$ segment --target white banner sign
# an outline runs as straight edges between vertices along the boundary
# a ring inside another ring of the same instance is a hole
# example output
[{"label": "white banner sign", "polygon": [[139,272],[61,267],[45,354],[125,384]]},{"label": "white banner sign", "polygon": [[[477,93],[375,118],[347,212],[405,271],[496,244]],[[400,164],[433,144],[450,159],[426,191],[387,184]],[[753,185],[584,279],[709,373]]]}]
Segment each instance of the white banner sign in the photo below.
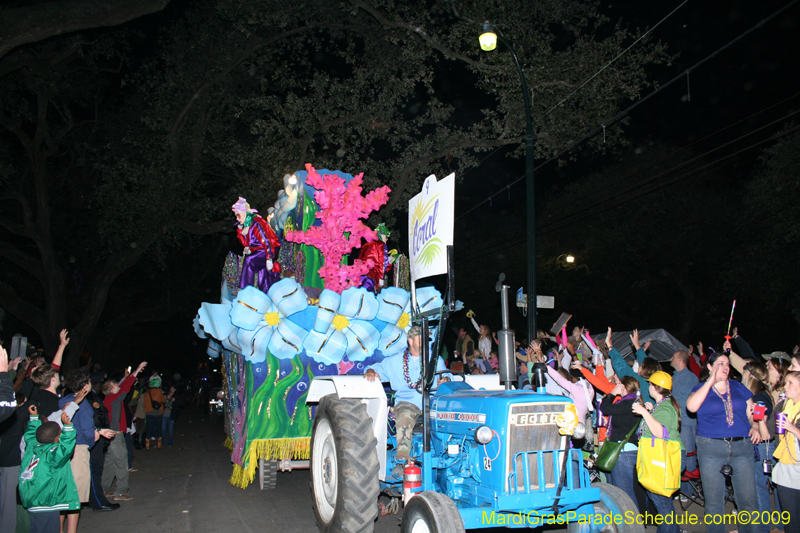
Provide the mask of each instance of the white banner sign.
[{"label": "white banner sign", "polygon": [[447,260],[446,247],[453,244],[454,210],[454,192],[455,174],[453,173],[437,183],[436,175],[431,175],[424,181],[421,193],[411,199],[409,203],[409,257],[412,282],[418,279],[447,272]]}]

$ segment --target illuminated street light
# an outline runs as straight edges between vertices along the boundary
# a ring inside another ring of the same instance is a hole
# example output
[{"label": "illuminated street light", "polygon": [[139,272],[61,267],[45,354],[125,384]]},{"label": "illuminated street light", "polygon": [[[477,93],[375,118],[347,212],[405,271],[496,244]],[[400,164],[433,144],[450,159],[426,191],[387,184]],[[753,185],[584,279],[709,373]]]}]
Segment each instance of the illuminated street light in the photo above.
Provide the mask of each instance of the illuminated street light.
[{"label": "illuminated street light", "polygon": [[575,257],[570,254],[564,253],[555,258],[554,264],[561,267],[566,268],[570,265],[570,269],[575,263]]},{"label": "illuminated street light", "polygon": [[528,341],[537,338],[536,321],[537,300],[536,283],[535,201],[534,174],[534,147],[535,137],[533,133],[530,99],[525,78],[517,56],[510,42],[500,34],[495,32],[488,20],[483,26],[479,40],[482,50],[491,51],[495,49],[498,40],[506,47],[513,57],[521,82],[526,118],[526,134],[525,138],[526,150],[526,177],[527,229],[527,261],[528,265],[527,286],[527,301]]},{"label": "illuminated street light", "polygon": [[492,51],[496,48],[497,40],[497,36],[492,27],[490,23],[486,21],[483,27],[482,32],[479,38],[480,46],[483,51]]}]

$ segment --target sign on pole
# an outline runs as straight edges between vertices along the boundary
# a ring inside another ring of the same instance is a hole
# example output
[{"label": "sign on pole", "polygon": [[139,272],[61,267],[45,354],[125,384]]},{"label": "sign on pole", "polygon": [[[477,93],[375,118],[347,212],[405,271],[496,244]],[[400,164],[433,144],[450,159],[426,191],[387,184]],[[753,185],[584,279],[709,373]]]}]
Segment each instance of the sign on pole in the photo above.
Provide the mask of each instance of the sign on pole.
[{"label": "sign on pole", "polygon": [[454,210],[454,192],[455,174],[453,173],[438,182],[435,175],[431,175],[424,181],[421,193],[412,198],[409,202],[409,259],[412,284],[418,279],[447,272],[447,246],[453,244]]},{"label": "sign on pole", "polygon": [[18,357],[22,359],[25,359],[27,351],[27,337],[25,337],[20,334],[15,334],[12,338],[11,350],[8,356],[10,361],[11,360]]}]

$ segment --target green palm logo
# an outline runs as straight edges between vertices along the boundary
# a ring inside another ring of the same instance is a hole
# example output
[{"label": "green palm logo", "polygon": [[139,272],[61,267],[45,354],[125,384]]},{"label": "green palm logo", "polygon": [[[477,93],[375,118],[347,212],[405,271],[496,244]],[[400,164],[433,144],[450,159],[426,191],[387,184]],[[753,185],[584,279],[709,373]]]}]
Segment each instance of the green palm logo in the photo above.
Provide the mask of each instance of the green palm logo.
[{"label": "green palm logo", "polygon": [[420,264],[426,267],[433,263],[436,258],[441,252],[442,241],[438,238],[433,238],[426,243],[420,253],[417,259]]}]

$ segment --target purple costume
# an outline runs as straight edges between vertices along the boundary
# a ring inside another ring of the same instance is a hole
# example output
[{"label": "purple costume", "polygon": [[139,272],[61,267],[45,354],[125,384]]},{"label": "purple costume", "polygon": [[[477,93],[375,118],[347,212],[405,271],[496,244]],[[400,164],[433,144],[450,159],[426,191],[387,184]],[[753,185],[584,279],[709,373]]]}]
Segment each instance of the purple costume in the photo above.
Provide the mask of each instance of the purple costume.
[{"label": "purple costume", "polygon": [[[251,209],[244,199],[240,197],[237,203],[233,205],[233,211],[246,213],[246,220],[244,224],[237,224],[237,237],[242,246],[250,249],[250,253],[245,255],[243,262],[239,286],[241,290],[248,286],[255,286],[263,292],[267,293],[271,285],[280,280],[281,266],[276,262],[277,253],[280,243],[275,233],[265,220],[260,216],[256,215],[257,211]],[[271,269],[267,269],[267,260],[273,261]]]}]

